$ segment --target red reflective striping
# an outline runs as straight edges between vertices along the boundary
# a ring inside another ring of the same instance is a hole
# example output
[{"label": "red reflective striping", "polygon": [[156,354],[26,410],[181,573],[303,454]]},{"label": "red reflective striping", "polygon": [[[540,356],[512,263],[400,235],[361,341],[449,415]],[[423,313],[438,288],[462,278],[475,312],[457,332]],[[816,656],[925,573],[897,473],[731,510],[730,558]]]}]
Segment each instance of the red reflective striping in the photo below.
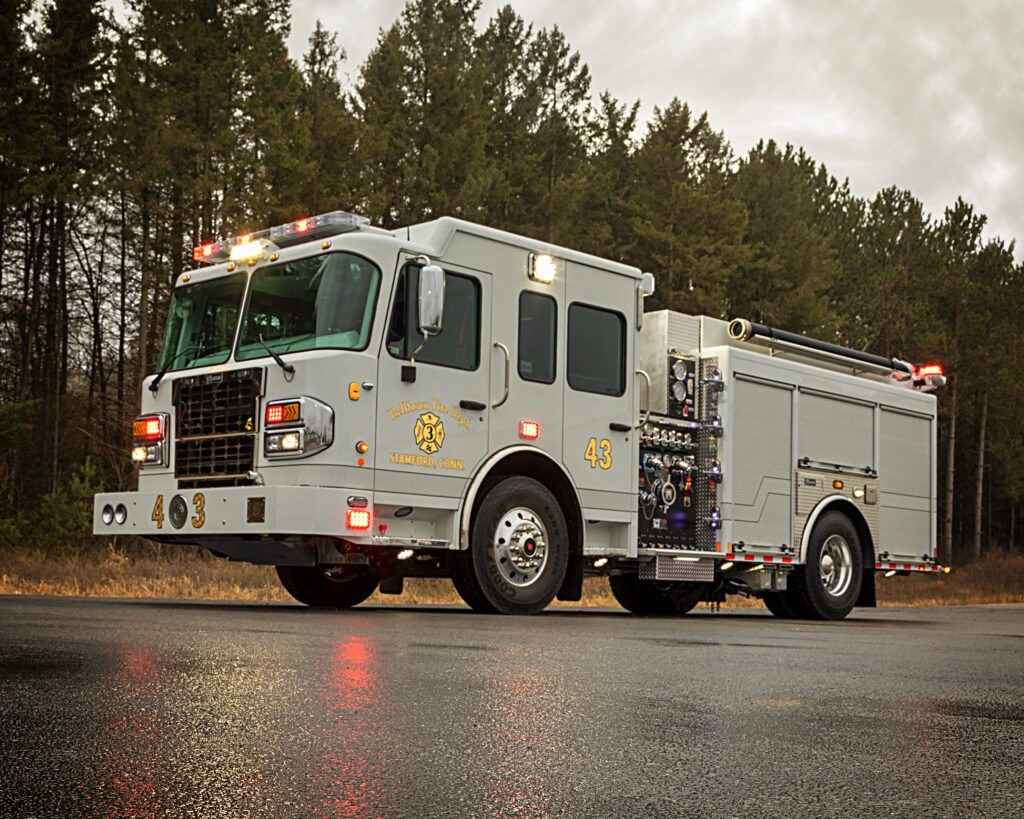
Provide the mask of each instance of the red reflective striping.
[{"label": "red reflective striping", "polygon": [[876,563],[876,569],[880,569],[884,567],[883,566],[881,563]]},{"label": "red reflective striping", "polygon": [[792,563],[793,558],[789,557],[783,557],[782,560],[783,563]]},{"label": "red reflective striping", "polygon": [[750,555],[744,555],[744,560],[748,561],[752,561],[755,559],[754,556]]},{"label": "red reflective striping", "polygon": [[725,556],[727,560],[733,560],[735,556],[733,553],[727,553]]},{"label": "red reflective striping", "polygon": [[773,562],[774,558],[771,556],[765,556],[764,559],[765,562]]}]

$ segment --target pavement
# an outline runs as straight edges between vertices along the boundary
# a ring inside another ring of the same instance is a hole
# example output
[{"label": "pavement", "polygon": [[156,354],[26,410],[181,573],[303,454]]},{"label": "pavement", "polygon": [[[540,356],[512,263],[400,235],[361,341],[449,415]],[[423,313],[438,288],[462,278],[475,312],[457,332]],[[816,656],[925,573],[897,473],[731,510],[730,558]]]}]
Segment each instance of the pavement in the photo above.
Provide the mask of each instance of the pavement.
[{"label": "pavement", "polygon": [[842,623],[780,621],[756,610],[698,612],[679,619],[638,618],[619,611],[554,609],[534,617],[484,616],[460,608],[364,606],[345,612],[319,612],[301,606],[0,596],[0,816],[285,816],[873,817],[878,816],[1021,817],[1024,805],[1024,606],[857,610]]}]

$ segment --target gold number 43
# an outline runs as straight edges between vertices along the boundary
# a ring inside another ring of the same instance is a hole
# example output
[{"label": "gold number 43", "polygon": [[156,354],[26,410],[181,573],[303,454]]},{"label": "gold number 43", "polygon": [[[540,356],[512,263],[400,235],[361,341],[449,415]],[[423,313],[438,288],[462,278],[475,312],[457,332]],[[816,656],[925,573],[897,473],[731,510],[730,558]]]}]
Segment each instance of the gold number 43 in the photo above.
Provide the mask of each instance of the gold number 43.
[{"label": "gold number 43", "polygon": [[606,470],[610,468],[612,464],[611,449],[611,443],[608,439],[603,439],[599,442],[593,437],[589,439],[584,456],[589,463],[591,468],[600,468]]}]

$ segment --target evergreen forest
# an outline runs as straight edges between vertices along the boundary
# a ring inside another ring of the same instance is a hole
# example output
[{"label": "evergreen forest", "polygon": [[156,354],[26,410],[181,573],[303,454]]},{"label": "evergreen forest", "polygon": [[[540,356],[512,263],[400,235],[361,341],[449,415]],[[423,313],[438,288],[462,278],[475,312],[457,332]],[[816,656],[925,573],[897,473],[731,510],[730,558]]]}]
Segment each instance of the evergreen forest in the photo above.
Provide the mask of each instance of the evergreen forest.
[{"label": "evergreen forest", "polygon": [[300,60],[288,56],[289,0],[127,0],[118,14],[96,0],[0,0],[5,24],[0,36],[0,544],[63,549],[90,545],[92,491],[133,487],[129,437],[143,376],[153,371],[173,281],[192,265],[192,246],[338,208],[365,215],[377,226],[393,227],[451,215],[624,261],[656,274],[657,288],[647,307],[749,319],[915,363],[942,362],[950,381],[939,393],[939,538],[943,560],[969,558],[993,547],[1021,549],[1024,490],[1024,381],[1014,374],[1015,349],[1024,349],[1024,268],[1014,261],[1013,241],[983,237],[987,217],[959,198],[934,215],[908,190],[889,188],[863,199],[802,149],[765,139],[740,156],[713,122],[678,98],[659,101],[649,122],[639,121],[640,102],[618,99],[593,87],[587,64],[558,28],[538,28],[506,6],[484,20],[478,0],[410,0],[360,66],[347,67],[344,40],[318,23]]}]

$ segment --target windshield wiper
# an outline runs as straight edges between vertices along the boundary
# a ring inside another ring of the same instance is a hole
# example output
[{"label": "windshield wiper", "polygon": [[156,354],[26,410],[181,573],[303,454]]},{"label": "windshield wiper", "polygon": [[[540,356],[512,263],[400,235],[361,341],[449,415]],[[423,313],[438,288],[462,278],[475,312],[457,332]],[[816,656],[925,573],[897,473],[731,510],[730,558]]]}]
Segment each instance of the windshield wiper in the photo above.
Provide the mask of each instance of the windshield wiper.
[{"label": "windshield wiper", "polygon": [[154,396],[156,395],[161,381],[164,376],[177,361],[183,356],[192,352],[201,352],[204,346],[202,342],[199,344],[188,347],[176,354],[157,374],[154,381],[148,386]]},{"label": "windshield wiper", "polygon": [[290,364],[286,363],[279,354],[272,350],[266,343],[263,338],[262,333],[258,334],[258,340],[261,345],[273,358],[286,374],[292,374],[295,372],[295,368]]}]

